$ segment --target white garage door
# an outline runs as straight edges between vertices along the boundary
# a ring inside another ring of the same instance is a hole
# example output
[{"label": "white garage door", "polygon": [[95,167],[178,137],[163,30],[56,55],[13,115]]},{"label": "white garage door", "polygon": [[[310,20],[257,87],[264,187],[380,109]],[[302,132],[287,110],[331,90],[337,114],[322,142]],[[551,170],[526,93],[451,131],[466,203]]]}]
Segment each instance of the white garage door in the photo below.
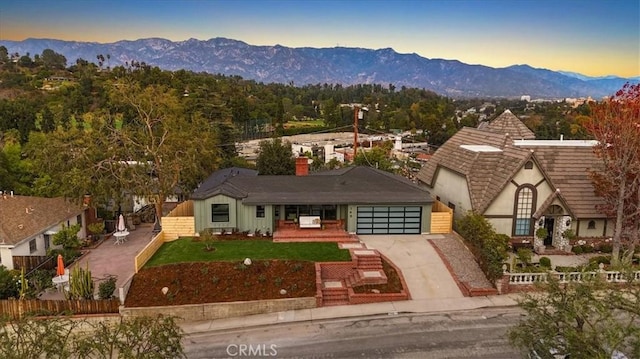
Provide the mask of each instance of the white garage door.
[{"label": "white garage door", "polygon": [[356,232],[359,234],[421,234],[421,214],[422,208],[419,206],[361,206],[357,208],[357,215]]}]

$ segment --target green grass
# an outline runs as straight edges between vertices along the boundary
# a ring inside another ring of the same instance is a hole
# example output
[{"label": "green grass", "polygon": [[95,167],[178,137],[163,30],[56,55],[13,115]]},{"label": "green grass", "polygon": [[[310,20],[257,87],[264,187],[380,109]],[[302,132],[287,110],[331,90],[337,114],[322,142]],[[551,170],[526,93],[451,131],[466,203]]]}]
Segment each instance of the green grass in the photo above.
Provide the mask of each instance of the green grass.
[{"label": "green grass", "polygon": [[216,241],[212,243],[216,251],[204,251],[205,246],[204,242],[195,242],[190,237],[163,244],[144,267],[157,266],[174,263],[212,261],[236,261],[243,260],[248,257],[254,260],[279,259],[320,262],[325,261],[347,261],[352,260],[347,249],[339,249],[337,243],[327,242],[309,242],[275,243],[265,240],[244,240]]},{"label": "green grass", "polygon": [[289,121],[283,125],[286,128],[291,128],[312,127],[321,127],[325,125],[324,120],[320,119],[315,119],[317,120],[311,120],[293,121]]}]

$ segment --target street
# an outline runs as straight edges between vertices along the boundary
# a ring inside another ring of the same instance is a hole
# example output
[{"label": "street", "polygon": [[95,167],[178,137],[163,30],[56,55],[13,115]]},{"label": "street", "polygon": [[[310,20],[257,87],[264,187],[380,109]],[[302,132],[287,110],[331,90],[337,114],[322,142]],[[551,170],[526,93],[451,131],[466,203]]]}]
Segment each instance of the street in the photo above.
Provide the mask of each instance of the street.
[{"label": "street", "polygon": [[521,354],[509,344],[506,334],[510,326],[516,323],[523,313],[517,308],[492,308],[469,311],[434,314],[401,314],[371,317],[340,319],[284,324],[265,327],[241,329],[231,331],[199,333],[187,336],[183,340],[187,358],[385,358],[520,358]]}]

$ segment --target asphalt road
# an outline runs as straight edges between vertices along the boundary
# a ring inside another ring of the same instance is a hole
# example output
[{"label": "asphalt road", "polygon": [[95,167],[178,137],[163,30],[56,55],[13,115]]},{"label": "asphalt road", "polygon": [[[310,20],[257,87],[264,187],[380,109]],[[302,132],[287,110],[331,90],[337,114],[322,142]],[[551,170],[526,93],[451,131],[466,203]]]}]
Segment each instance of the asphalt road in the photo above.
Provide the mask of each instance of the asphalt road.
[{"label": "asphalt road", "polygon": [[185,351],[189,358],[338,358],[522,358],[521,353],[510,345],[507,338],[507,330],[518,321],[523,313],[517,308],[492,308],[487,309],[431,315],[417,314],[405,314],[296,323],[221,332],[198,333],[184,337]]}]

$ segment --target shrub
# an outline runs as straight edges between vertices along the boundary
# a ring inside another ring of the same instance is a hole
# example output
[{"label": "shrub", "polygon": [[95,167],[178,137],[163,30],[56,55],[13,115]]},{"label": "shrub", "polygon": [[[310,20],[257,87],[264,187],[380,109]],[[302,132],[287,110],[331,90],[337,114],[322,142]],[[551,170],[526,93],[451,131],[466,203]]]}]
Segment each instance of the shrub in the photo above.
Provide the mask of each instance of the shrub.
[{"label": "shrub", "polygon": [[519,248],[516,255],[517,255],[518,260],[526,266],[526,265],[530,264],[532,259],[533,253],[531,249],[527,248]]},{"label": "shrub", "polygon": [[0,265],[0,299],[17,298],[19,293],[17,282],[19,277],[15,271],[11,271],[6,269],[6,267]]},{"label": "shrub", "polygon": [[80,241],[77,234],[81,228],[79,224],[71,226],[63,226],[63,228],[53,236],[53,245],[61,245],[65,249],[75,249],[80,247]]},{"label": "shrub", "polygon": [[502,276],[502,266],[507,257],[507,253],[509,238],[508,236],[496,233],[492,226],[483,216],[473,212],[470,212],[455,223],[459,234],[463,237],[470,248],[482,270],[490,281],[494,281]]},{"label": "shrub", "polygon": [[598,248],[599,251],[603,253],[612,253],[613,249],[613,246],[609,243],[602,243]]},{"label": "shrub", "polygon": [[551,268],[551,262],[550,258],[546,257],[540,257],[539,261],[540,267],[547,268],[547,269]]},{"label": "shrub", "polygon": [[582,246],[577,245],[572,247],[572,252],[575,254],[582,254],[583,252],[583,250]]},{"label": "shrub", "polygon": [[593,246],[589,245],[583,245],[582,247],[583,253],[592,253],[596,250],[595,249]]},{"label": "shrub", "polygon": [[98,294],[100,299],[109,299],[113,297],[113,294],[116,288],[116,283],[117,279],[115,276],[111,276],[99,284],[98,290]]}]

